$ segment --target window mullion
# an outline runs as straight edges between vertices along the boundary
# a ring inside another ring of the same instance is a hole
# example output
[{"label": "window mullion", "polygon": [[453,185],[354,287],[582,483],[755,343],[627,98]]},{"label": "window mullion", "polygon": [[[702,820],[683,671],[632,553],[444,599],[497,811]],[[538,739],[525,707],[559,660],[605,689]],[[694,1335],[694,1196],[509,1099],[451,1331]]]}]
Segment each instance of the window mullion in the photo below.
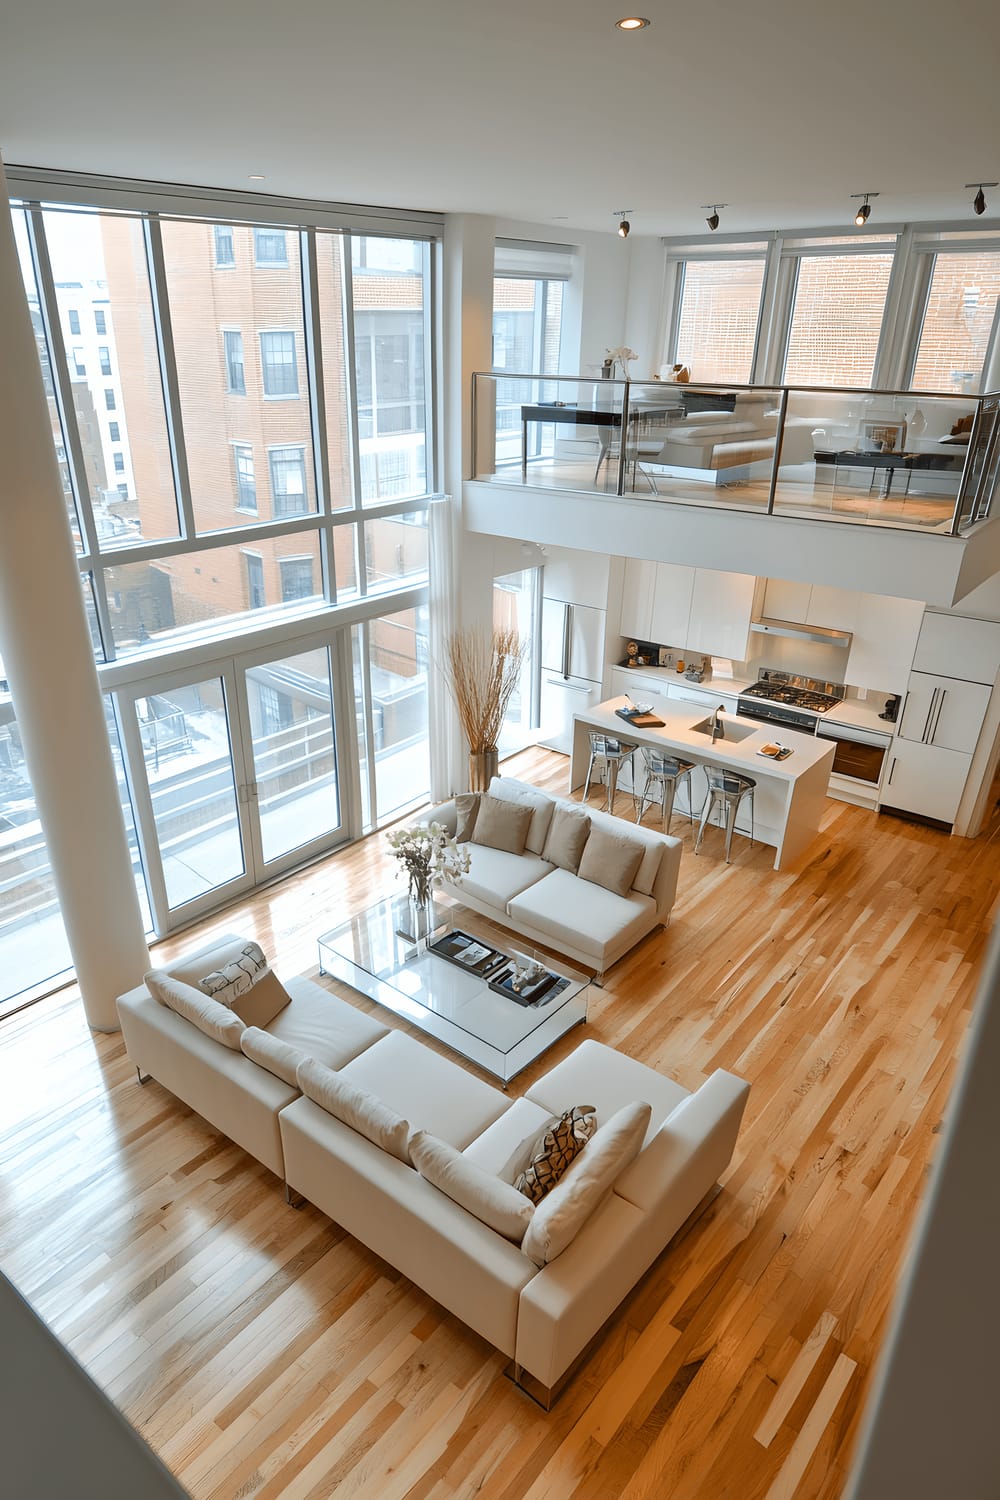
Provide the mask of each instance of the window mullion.
[{"label": "window mullion", "polygon": [[158,217],[151,215],[144,220],[145,242],[164,403],[167,431],[182,538],[191,539],[196,535],[196,530],[183,430],[175,351],[173,340],[161,228]]},{"label": "window mullion", "polygon": [[32,206],[26,214],[26,224],[34,266],[57,406],[67,451],[69,473],[78,519],[83,536],[85,554],[96,560],[99,550],[97,531],[92,511],[82,439],[79,430],[59,316],[59,312],[42,211],[39,206]]},{"label": "window mullion", "polygon": [[[362,508],[362,496],[356,367],[356,351],[353,282],[353,255],[352,236],[344,235],[343,275],[342,280],[344,307],[344,337],[349,419],[349,433],[353,487],[353,509],[359,513]],[[374,359],[372,365],[372,414],[375,410]],[[360,588],[362,580],[360,572],[358,578]]]}]

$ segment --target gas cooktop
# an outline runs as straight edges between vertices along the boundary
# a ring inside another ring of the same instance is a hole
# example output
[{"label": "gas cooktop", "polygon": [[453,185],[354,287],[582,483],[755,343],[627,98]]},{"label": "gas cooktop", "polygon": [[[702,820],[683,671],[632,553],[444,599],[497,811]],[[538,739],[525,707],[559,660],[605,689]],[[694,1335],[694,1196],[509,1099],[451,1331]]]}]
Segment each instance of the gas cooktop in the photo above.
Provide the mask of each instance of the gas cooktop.
[{"label": "gas cooktop", "polygon": [[742,691],[741,696],[761,699],[819,713],[826,713],[844,699],[844,686],[762,667],[756,683]]}]

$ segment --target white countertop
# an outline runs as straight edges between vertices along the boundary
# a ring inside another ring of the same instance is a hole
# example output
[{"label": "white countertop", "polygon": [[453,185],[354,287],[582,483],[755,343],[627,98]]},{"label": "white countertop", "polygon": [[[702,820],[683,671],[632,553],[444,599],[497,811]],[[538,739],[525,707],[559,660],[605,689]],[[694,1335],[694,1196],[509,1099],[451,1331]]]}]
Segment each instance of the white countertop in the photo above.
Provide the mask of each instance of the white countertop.
[{"label": "white countertop", "polygon": [[[706,760],[758,778],[764,776],[785,782],[793,782],[804,773],[826,760],[828,769],[834,754],[833,743],[791,730],[764,725],[754,728],[749,736],[741,740],[722,738],[713,742],[708,734],[698,732],[693,728],[707,717],[707,712],[696,707],[685,707],[678,699],[656,709],[656,715],[664,720],[664,727],[635,729],[614,712],[627,704],[623,695],[608,700],[573,717],[582,724],[604,729],[622,738],[683,753],[689,752],[698,761]],[[790,747],[793,753],[785,761],[775,761],[759,754],[760,748],[769,743],[778,743]],[[750,722],[726,713],[720,717],[724,726],[738,724],[741,729],[750,727]]]},{"label": "white countertop", "polygon": [[664,689],[671,684],[705,692],[711,694],[717,692],[734,695],[751,685],[752,679],[711,677],[707,676],[699,683],[688,680],[684,674],[672,669],[649,666],[630,668],[621,666],[619,670],[661,684]]},{"label": "white countertop", "polygon": [[890,738],[894,733],[896,725],[880,718],[879,714],[889,694],[877,694],[862,702],[851,699],[845,700],[827,713],[820,716],[820,723],[843,724],[881,733]]}]

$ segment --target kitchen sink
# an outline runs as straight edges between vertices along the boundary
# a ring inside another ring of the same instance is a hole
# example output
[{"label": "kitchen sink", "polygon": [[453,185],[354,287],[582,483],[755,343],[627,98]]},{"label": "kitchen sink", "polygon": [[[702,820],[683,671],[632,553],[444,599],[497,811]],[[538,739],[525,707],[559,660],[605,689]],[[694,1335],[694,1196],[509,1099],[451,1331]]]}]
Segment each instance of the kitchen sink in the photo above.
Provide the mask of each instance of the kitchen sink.
[{"label": "kitchen sink", "polygon": [[[760,726],[746,726],[727,718],[720,721],[720,727],[724,732],[717,736],[716,743],[729,742],[739,742],[759,732]],[[711,737],[712,732],[712,719],[708,718],[691,726],[691,732]]]}]

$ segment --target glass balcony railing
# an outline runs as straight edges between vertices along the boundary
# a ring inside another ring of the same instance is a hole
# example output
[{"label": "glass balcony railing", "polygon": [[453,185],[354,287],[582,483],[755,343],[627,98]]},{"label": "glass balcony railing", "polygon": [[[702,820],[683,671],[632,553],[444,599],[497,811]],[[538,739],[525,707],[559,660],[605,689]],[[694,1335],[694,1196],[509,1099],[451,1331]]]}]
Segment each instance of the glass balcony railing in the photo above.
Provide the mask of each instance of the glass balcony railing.
[{"label": "glass balcony railing", "polygon": [[711,505],[783,516],[960,535],[989,516],[1000,463],[1000,392],[977,397],[907,391],[647,382],[505,373],[476,373],[473,378],[474,479],[667,503]]}]

